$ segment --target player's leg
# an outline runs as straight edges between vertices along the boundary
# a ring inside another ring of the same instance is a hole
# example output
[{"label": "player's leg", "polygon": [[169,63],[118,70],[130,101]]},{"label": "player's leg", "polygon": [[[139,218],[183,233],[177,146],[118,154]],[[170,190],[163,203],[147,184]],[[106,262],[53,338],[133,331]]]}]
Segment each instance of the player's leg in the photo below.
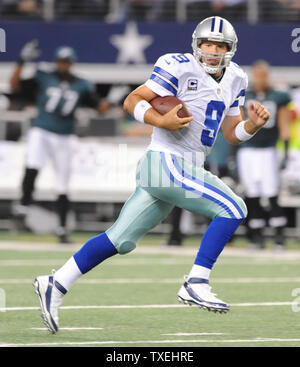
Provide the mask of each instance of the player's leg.
[{"label": "player's leg", "polygon": [[34,127],[29,130],[27,141],[27,148],[25,165],[25,169],[23,177],[21,186],[22,192],[20,201],[20,205],[17,205],[14,210],[16,216],[25,216],[28,211],[28,207],[32,202],[32,198],[35,186],[36,179],[40,170],[44,165],[48,157],[49,151],[49,146],[47,137],[44,130]]},{"label": "player's leg", "polygon": [[266,215],[265,211],[260,202],[260,197],[247,197],[246,195],[245,200],[248,210],[248,214],[246,223],[247,227],[247,233],[248,245],[249,249],[263,249],[265,245],[265,237],[263,233],[267,223],[266,219]]},{"label": "player's leg", "polygon": [[269,198],[270,207],[269,224],[272,229],[273,227],[274,233],[274,237],[275,249],[279,250],[284,248],[286,244],[286,239],[284,231],[287,223],[287,219],[283,209],[279,204],[278,201],[278,196],[274,196]]},{"label": "player's leg", "polygon": [[72,243],[72,241],[69,235],[67,227],[67,219],[70,208],[70,202],[67,194],[59,194],[56,201],[56,207],[58,216],[59,224],[58,228],[56,229],[56,233],[61,243]]},{"label": "player's leg", "polygon": [[117,254],[126,254],[134,249],[139,239],[143,236],[152,228],[162,221],[168,215],[174,206],[164,202],[154,197],[140,187],[137,187],[136,191],[128,200],[123,207],[119,217],[112,227],[109,228],[106,232],[92,238],[77,252],[52,276],[41,276],[36,278],[34,284],[36,292],[39,296],[43,318],[49,330],[53,333],[57,332],[58,328],[58,310],[62,302],[63,297],[74,282],[84,274],[88,272],[105,260]]},{"label": "player's leg", "polygon": [[265,171],[264,179],[262,187],[263,195],[264,197],[269,198],[269,218],[268,222],[269,226],[273,229],[274,233],[274,241],[276,249],[283,249],[285,245],[285,239],[284,230],[287,223],[287,219],[284,212],[283,208],[281,208],[278,202],[278,197],[280,185],[279,164],[277,152],[276,148],[273,147],[264,149],[264,173]]},{"label": "player's leg", "polygon": [[[181,289],[179,293],[179,297],[186,302],[217,311],[228,311],[228,305],[222,301],[217,299],[210,291],[208,284],[210,272],[216,261],[227,243],[246,216],[247,210],[244,202],[227,186],[217,177],[212,174],[201,167],[187,162],[182,159],[170,154],[153,152],[148,159],[152,161],[147,164],[152,167],[151,172],[160,166],[162,173],[156,179],[159,185],[147,185],[147,181],[144,179],[145,190],[147,190],[154,196],[188,210],[211,218],[212,222],[207,229],[202,239],[201,245],[190,273],[187,281]],[[152,173],[151,178],[156,177]],[[196,288],[197,292],[190,288]],[[168,183],[170,187],[166,187]]]},{"label": "player's leg", "polygon": [[22,195],[20,200],[20,204],[27,207],[28,206],[32,203],[32,197],[34,189],[35,183],[39,170],[35,168],[30,168],[26,167],[25,170],[22,182]]},{"label": "player's leg", "polygon": [[167,245],[172,246],[181,246],[182,242],[183,235],[181,231],[180,224],[182,216],[183,211],[182,208],[176,207],[175,206],[171,214],[171,230],[167,243]]},{"label": "player's leg", "polygon": [[56,229],[56,233],[61,243],[71,243],[72,241],[69,235],[67,227],[67,218],[70,208],[70,203],[68,195],[68,187],[71,173],[71,169],[73,150],[73,136],[69,135],[64,136],[56,134],[51,134],[51,154],[53,162],[55,174],[55,190],[57,193],[56,207],[58,218],[58,228]]},{"label": "player's leg", "polygon": [[[164,169],[171,177],[171,179],[177,181],[177,184],[182,186],[185,191],[183,196],[176,195],[175,204],[193,212],[194,212],[213,219],[203,238],[199,253],[199,257],[203,256],[207,259],[202,261],[211,268],[224,247],[231,237],[240,223],[245,219],[247,212],[246,206],[242,199],[238,196],[216,176],[202,168],[198,168],[193,171],[193,167],[182,160],[170,155],[164,154]],[[206,251],[212,252],[208,255],[204,255]]]},{"label": "player's leg", "polygon": [[266,215],[260,203],[260,199],[262,196],[262,188],[265,176],[264,171],[266,169],[264,164],[263,149],[250,147],[248,148],[239,148],[237,156],[237,164],[240,181],[243,185],[245,200],[248,210],[248,214],[246,222],[248,245],[250,249],[256,248],[260,249],[264,247],[264,238],[263,231],[266,225]]}]

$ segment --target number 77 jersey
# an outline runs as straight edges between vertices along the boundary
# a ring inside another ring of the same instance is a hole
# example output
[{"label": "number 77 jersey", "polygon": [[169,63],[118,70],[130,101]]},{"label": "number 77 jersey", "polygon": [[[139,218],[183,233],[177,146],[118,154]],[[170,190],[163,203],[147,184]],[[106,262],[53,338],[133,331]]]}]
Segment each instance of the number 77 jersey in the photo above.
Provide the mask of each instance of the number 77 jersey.
[{"label": "number 77 jersey", "polygon": [[155,93],[162,97],[167,96],[175,96],[181,100],[186,106],[194,118],[189,127],[180,130],[174,131],[158,128],[154,128],[149,149],[153,150],[169,152],[182,156],[189,152],[202,152],[204,156],[208,155],[216,139],[217,134],[225,116],[235,116],[240,114],[239,107],[244,104],[245,94],[248,83],[248,79],[246,73],[236,64],[232,62],[226,69],[224,75],[219,83],[207,73],[196,60],[192,54],[187,53],[185,54],[167,54],[160,57],[154,66],[153,72],[145,84],[149,88]]},{"label": "number 77 jersey", "polygon": [[37,105],[38,113],[32,125],[61,135],[73,134],[75,126],[75,111],[80,104],[89,98],[91,98],[94,88],[93,84],[86,80],[71,74],[68,81],[61,79],[56,71],[37,70],[37,71],[33,79],[38,88]]}]

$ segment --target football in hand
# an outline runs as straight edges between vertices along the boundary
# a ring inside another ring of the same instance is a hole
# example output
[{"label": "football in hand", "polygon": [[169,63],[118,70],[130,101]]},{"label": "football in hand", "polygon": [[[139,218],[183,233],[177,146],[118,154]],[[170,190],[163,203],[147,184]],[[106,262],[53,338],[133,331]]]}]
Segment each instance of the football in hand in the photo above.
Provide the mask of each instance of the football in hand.
[{"label": "football in hand", "polygon": [[154,109],[162,115],[166,114],[167,113],[177,105],[181,103],[183,107],[179,110],[177,114],[180,118],[188,117],[192,116],[182,101],[176,97],[171,96],[167,96],[165,97],[157,97],[151,100],[150,103]]}]

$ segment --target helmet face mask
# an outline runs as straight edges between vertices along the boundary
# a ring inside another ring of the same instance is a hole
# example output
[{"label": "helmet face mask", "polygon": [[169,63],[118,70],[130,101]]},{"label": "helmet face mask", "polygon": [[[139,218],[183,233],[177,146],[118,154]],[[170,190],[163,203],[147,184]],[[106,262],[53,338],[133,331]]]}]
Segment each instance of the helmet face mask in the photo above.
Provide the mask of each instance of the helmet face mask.
[{"label": "helmet face mask", "polygon": [[[208,74],[215,74],[219,72],[224,68],[228,66],[236,51],[238,40],[233,26],[225,19],[218,17],[211,17],[205,19],[199,23],[194,32],[192,38],[192,45],[194,57],[205,70]],[[209,41],[226,43],[228,47],[228,51],[224,53],[211,53],[203,51],[200,47],[203,41]],[[209,58],[212,58],[219,61],[219,63],[215,65],[209,63]]]}]

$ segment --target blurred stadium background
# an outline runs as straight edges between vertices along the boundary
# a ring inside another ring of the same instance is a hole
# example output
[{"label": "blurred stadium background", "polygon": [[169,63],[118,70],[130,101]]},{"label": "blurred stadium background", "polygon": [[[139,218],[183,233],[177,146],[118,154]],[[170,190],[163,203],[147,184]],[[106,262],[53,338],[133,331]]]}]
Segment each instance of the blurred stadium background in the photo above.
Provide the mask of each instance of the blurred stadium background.
[{"label": "blurred stadium background", "polygon": [[[291,145],[293,149],[288,166],[283,175],[280,202],[284,206],[289,219],[287,235],[298,238],[300,229],[300,146],[299,121],[300,105],[299,40],[300,1],[276,0],[155,0],[151,1],[145,0],[0,0],[1,27],[4,31],[0,57],[0,178],[0,230],[5,231],[15,231],[12,219],[12,204],[19,199],[26,146],[26,134],[36,111],[33,98],[29,91],[26,99],[10,92],[9,79],[23,44],[33,39],[38,39],[41,53],[37,63],[52,63],[55,48],[61,45],[68,45],[76,50],[79,59],[73,70],[95,83],[99,97],[106,99],[110,107],[106,113],[101,115],[87,108],[79,109],[77,115],[77,138],[74,142],[73,170],[70,186],[70,198],[72,202],[72,214],[69,219],[69,224],[73,231],[104,231],[117,216],[122,205],[134,188],[136,163],[149,141],[151,131],[136,123],[122,111],[122,99],[131,90],[146,80],[151,73],[152,65],[161,54],[169,52],[191,52],[190,44],[192,31],[200,19],[213,14],[225,17],[235,25],[239,38],[238,51],[234,60],[249,72],[252,63],[259,58],[269,62],[272,68],[272,78],[275,85],[291,92],[294,101],[291,105],[293,120]],[[55,197],[52,167],[49,163],[38,178],[35,200],[39,208],[46,211],[38,211],[38,217],[44,219],[44,223],[29,223],[33,232],[46,233],[53,231],[55,219],[51,214]],[[188,229],[190,235],[202,233],[206,225],[204,219],[195,217],[195,226]],[[169,218],[152,231],[163,235],[170,230]],[[228,158],[233,180],[237,181],[234,151]],[[29,77],[37,64],[29,63],[24,70],[23,77]],[[242,187],[236,186],[241,194]],[[243,234],[243,226],[238,233]]]}]

